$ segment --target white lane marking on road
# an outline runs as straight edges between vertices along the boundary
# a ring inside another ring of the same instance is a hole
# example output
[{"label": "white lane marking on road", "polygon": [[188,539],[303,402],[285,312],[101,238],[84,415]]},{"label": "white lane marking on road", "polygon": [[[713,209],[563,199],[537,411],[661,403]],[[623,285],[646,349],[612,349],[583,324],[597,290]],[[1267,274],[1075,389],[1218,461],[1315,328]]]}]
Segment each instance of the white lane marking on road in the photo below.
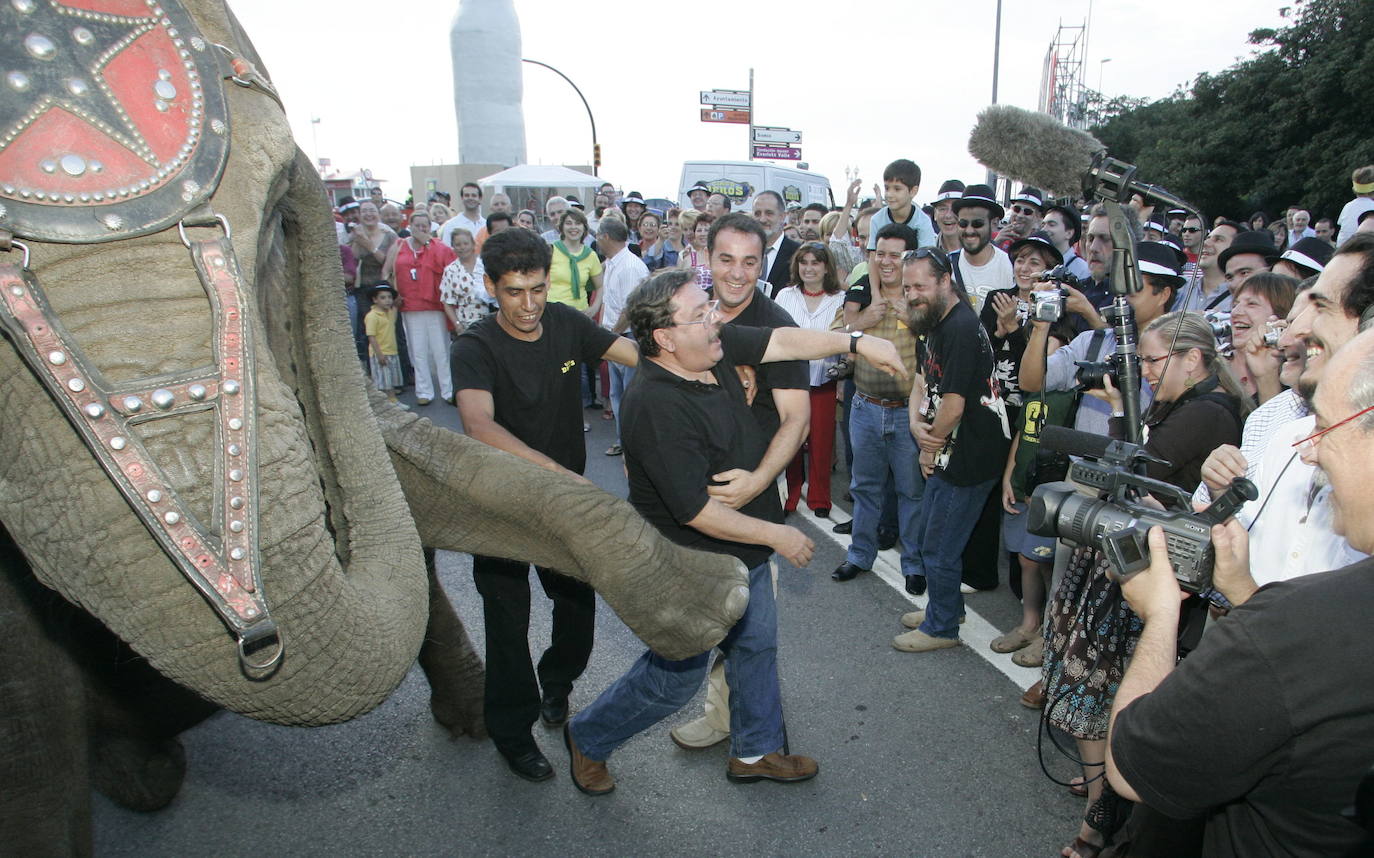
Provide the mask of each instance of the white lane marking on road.
[{"label": "white lane marking on road", "polygon": [[[1041,668],[1026,668],[1013,663],[1011,654],[998,654],[989,649],[991,641],[1003,633],[966,605],[966,623],[960,627],[960,637],[964,644],[1005,675],[1024,691],[1041,678]],[[905,580],[900,567],[900,555],[894,548],[878,553],[871,571],[917,608],[925,609],[927,598],[913,596],[905,591]],[[852,541],[850,535],[833,533],[832,528],[838,522],[828,518],[819,518],[808,508],[800,507],[797,511],[820,532],[847,551]]]}]

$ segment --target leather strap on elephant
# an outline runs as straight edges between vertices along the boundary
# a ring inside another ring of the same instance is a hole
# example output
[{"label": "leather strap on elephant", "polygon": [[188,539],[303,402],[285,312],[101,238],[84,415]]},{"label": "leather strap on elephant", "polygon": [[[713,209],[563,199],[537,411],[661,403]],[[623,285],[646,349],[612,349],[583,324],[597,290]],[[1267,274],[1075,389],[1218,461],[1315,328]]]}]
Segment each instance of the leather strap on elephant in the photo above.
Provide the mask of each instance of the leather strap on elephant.
[{"label": "leather strap on elephant", "polygon": [[[211,303],[215,365],[169,376],[118,383],[109,382],[88,359],[54,313],[28,265],[29,248],[20,241],[6,242],[24,253],[22,265],[0,264],[0,325],[146,527],[188,580],[200,591],[237,638],[240,663],[249,678],[266,678],[278,667],[284,651],[280,630],[269,614],[259,576],[256,417],[251,328],[244,317],[245,294],[225,219],[209,214],[208,225],[224,231],[215,237],[192,241],[186,231],[207,225],[206,215],[184,220],[178,227]],[[197,519],[140,439],[139,426],[159,418],[213,409],[216,426],[214,528]]]},{"label": "leather strap on elephant", "polygon": [[[221,80],[277,97],[268,82],[241,54],[206,39],[178,0],[9,0],[0,4],[0,251],[22,250],[22,263],[0,265],[0,325],[155,539],[237,636],[240,663],[250,679],[271,676],[283,656],[282,635],[268,612],[259,576],[256,417],[251,329],[245,318],[245,292],[225,221],[208,208],[228,158],[229,118]],[[13,237],[41,242],[91,243],[115,241],[158,232],[175,224],[211,302],[215,365],[128,383],[111,383],[89,362],[47,302],[29,265],[29,247]],[[215,417],[213,522],[198,521],[142,442],[138,426],[162,417],[210,409]],[[208,227],[223,234],[193,241],[187,232]]]}]

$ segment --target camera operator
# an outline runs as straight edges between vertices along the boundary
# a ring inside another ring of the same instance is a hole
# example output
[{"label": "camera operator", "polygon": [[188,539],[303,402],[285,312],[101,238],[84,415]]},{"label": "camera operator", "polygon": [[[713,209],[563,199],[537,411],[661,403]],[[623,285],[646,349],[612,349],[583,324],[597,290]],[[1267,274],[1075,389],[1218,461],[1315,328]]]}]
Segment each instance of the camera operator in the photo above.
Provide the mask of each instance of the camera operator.
[{"label": "camera operator", "polygon": [[[1151,567],[1122,583],[1123,593],[1145,625],[1112,711],[1107,771],[1118,793],[1177,819],[1206,814],[1204,856],[1346,855],[1361,842],[1361,830],[1341,816],[1374,761],[1374,640],[1367,631],[1374,608],[1374,560],[1263,587],[1216,625],[1189,658],[1175,666],[1180,591],[1167,559],[1163,534],[1156,528],[1150,535]],[[1312,401],[1317,431],[1297,444],[1303,459],[1321,469],[1332,486],[1336,529],[1362,552],[1374,550],[1374,419],[1374,333],[1365,332],[1334,356]],[[1213,529],[1216,586],[1241,598],[1247,584],[1249,559],[1245,529],[1235,519]]]}]

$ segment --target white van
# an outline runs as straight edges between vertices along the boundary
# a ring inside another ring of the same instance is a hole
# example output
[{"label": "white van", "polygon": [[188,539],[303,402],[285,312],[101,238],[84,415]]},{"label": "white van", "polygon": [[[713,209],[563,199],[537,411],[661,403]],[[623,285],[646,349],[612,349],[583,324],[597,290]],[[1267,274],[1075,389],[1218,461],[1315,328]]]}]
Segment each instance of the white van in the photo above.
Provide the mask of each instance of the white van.
[{"label": "white van", "polygon": [[823,176],[804,170],[776,166],[767,162],[753,161],[690,161],[683,164],[679,192],[679,203],[684,209],[692,207],[686,193],[698,181],[704,182],[713,193],[720,193],[730,199],[733,211],[748,210],[758,192],[770,189],[780,194],[785,203],[797,203],[803,206],[813,203],[820,203],[828,207],[834,206],[829,180]]}]

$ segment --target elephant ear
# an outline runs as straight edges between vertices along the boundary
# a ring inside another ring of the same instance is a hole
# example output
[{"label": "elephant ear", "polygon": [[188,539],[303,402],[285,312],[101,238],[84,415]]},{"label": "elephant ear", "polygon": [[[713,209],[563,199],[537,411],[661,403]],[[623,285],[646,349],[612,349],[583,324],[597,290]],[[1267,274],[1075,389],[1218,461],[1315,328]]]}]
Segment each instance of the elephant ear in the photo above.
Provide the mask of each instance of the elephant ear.
[{"label": "elephant ear", "polygon": [[664,538],[625,501],[586,483],[544,469],[463,435],[440,427],[397,406],[372,389],[371,402],[424,546],[527,561],[589,583],[649,647],[667,659],[680,659],[701,653],[719,643],[745,610],[748,600],[747,569],[734,557],[686,549]]}]

